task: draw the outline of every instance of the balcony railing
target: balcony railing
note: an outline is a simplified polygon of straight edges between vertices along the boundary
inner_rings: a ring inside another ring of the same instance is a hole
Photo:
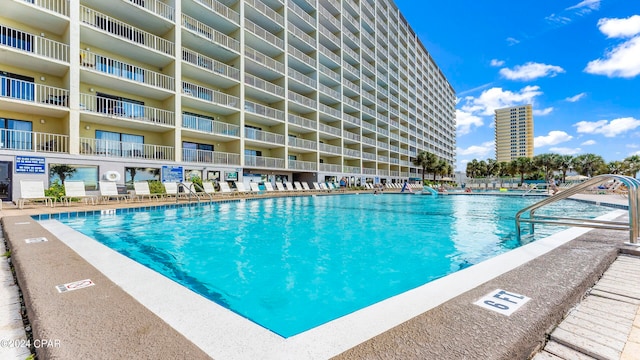
[[[0,76],[0,97],[8,98],[35,103],[40,103],[67,108],[68,106],[69,91],[64,89],[57,88],[11,78]]]
[[[321,83],[320,83],[318,87],[319,90],[325,94],[332,97],[337,100],[341,99],[340,98],[340,92],[337,91]]]
[[[284,96],[285,91],[283,87],[274,84],[268,81],[246,73],[245,76],[245,83],[254,87],[279,96]]]
[[[309,119],[292,114],[288,114],[288,122],[291,124],[295,124],[306,128],[315,130],[317,126],[317,122]]]
[[[290,68],[288,70],[288,75],[292,78],[313,88],[317,87],[317,81],[310,77],[297,71],[297,70]]]
[[[69,153],[69,136],[65,135],[46,133],[19,130],[7,129],[0,129],[0,149],[5,150],[31,151],[36,152],[65,153]]]
[[[359,157],[361,156],[361,152],[358,150],[351,149],[345,148],[344,151],[344,155],[346,155],[352,157]]]
[[[240,128],[238,125],[230,124],[192,115],[182,114],[182,128],[200,131],[213,134],[238,137],[240,136]]]
[[[284,111],[269,107],[249,101],[245,101],[245,111],[260,115],[269,118],[275,119],[281,121],[285,121],[285,115]]]
[[[361,137],[359,134],[353,133],[348,131],[344,131],[344,137],[355,141],[360,141]]]
[[[183,60],[199,67],[215,73],[229,77],[236,80],[240,80],[240,70],[208,57],[186,48],[183,48],[182,53],[183,54],[182,58]]]
[[[275,46],[280,49],[284,49],[284,41],[258,25],[247,19],[245,19],[245,29],[246,29],[260,38],[265,41]]]
[[[285,160],[280,158],[272,158],[268,157],[254,156],[246,155],[244,163],[245,166],[260,167],[282,169],[284,169],[285,165]]]
[[[80,137],[80,154],[89,155],[109,157],[142,159],[155,160],[166,160],[171,161],[175,160],[174,155],[174,147],[148,144],[123,142],[91,138],[84,138]]]
[[[338,82],[340,82],[341,76],[339,73],[337,73],[326,66],[322,64],[319,64],[319,68],[322,74],[326,75],[332,79]]]
[[[315,42],[316,44],[315,38],[312,37],[296,26],[292,23],[288,23],[288,29],[294,36],[299,38],[308,45],[312,47],[315,47]]]
[[[289,169],[294,170],[298,170],[315,171],[317,168],[317,164],[314,162],[303,161],[295,160],[290,160],[288,161]]]
[[[320,163],[319,166],[320,171],[329,172],[341,172],[342,166],[340,165],[334,164]]]
[[[239,13],[231,9],[222,3],[218,1],[214,0],[194,0],[197,2],[228,19],[237,25],[239,25],[240,21],[240,17]]]
[[[327,125],[323,123],[320,123],[319,126],[319,130],[331,134],[340,136],[341,134],[341,130],[342,129]]]
[[[363,166],[362,170],[362,174],[371,175],[376,175],[377,172],[376,169],[372,168],[364,168]]]
[[[284,74],[285,68],[284,64],[274,59],[269,56],[264,54],[249,47],[245,47],[245,55],[250,59],[271,69],[280,73]]]
[[[120,38],[134,43],[138,46],[141,46],[173,56],[175,47],[173,42],[164,39],[120,21],[81,5],[80,8],[80,21],[86,24]]]
[[[69,0],[23,0],[23,1],[34,5],[57,13],[65,16],[69,16]]]
[[[340,155],[342,154],[341,149],[339,146],[332,145],[328,144],[320,143],[318,149],[321,151],[330,153]]]
[[[107,57],[103,56],[84,50],[80,50],[81,64],[83,68],[94,70],[127,80],[131,80],[167,90],[173,91],[175,82],[174,78],[157,72],[152,71]]]
[[[128,1],[145,9],[153,13],[165,18],[169,20],[174,20],[175,16],[175,9],[172,7],[160,1],[156,0],[142,0],[144,1],[136,0],[128,0]]]
[[[280,25],[284,27],[284,20],[283,16],[279,14],[259,0],[245,0],[245,4],[251,7],[275,22]]]
[[[216,44],[238,52],[240,51],[240,42],[237,40],[220,32],[209,26],[187,15],[183,14],[182,17],[182,24],[186,29],[190,30],[212,42]]]
[[[319,110],[323,112],[333,116],[339,119],[341,119],[342,112],[341,111],[321,103],[320,105],[319,103]]]
[[[204,87],[183,81],[183,87],[182,94],[195,97],[199,99],[214,103],[232,107],[239,109],[239,98],[234,96],[230,95],[217,91]]]
[[[240,154],[218,152],[214,151],[191,149],[183,149],[182,154],[182,161],[187,162],[224,165],[240,165]]]
[[[69,61],[69,46],[58,42],[8,27],[0,25],[0,46],[5,46],[31,53],[47,58],[68,63]]]
[[[360,174],[361,172],[361,168],[356,166],[345,166],[347,165],[343,166],[343,172],[345,173],[356,174]]]
[[[80,109],[84,111],[101,114],[112,117],[128,118],[133,120],[142,121],[147,123],[158,124],[173,126],[175,123],[175,116],[174,112],[146,106],[135,103],[80,93]]]
[[[288,95],[288,99],[299,104],[315,109],[317,104],[317,102],[313,99],[307,97],[297,93],[290,90],[289,89]]]
[[[306,54],[295,47],[289,44],[288,49],[288,53],[306,64],[310,65],[311,67],[315,67],[316,63],[314,59]]]
[[[273,133],[259,130],[251,128],[245,128],[245,139],[257,140],[259,141],[266,142],[274,144],[283,145],[285,144],[285,136],[281,134]]]
[[[317,148],[317,142],[309,140],[297,138],[289,135],[288,140],[288,145],[290,146],[307,149],[314,150],[318,149]]]
[[[291,10],[309,25],[315,27],[315,19],[296,4],[291,0],[288,0],[287,3],[290,10]]]

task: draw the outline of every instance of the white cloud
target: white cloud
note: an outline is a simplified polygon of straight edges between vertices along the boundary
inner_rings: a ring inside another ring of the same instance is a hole
[[[573,137],[565,132],[564,131],[560,131],[554,130],[556,131],[551,131],[545,136],[539,136],[534,138],[534,148],[542,147],[552,145],[554,145],[571,140]]]
[[[490,142],[485,142],[480,145],[473,145],[465,149],[457,148],[457,154],[463,156],[467,156],[471,155],[477,157],[483,158],[485,157],[494,150],[494,141],[488,141]]]
[[[630,153],[629,156],[638,155],[640,155],[640,151],[635,151],[637,152]]]
[[[510,46],[520,43],[520,41],[519,40],[512,37],[508,37],[506,40],[509,46]]]
[[[484,125],[483,119],[479,117],[467,112],[457,109],[456,110],[457,131],[458,135],[465,135],[471,132],[472,126],[479,127]]]
[[[589,134],[601,134],[607,137],[615,137],[626,132],[640,127],[640,120],[629,117],[624,118],[619,118],[611,121],[605,120],[600,120],[595,122],[581,121],[573,125],[573,126],[577,127],[577,132]]]
[[[571,97],[566,98],[565,101],[572,102],[576,102],[580,100],[586,96],[586,93],[583,92],[583,93],[578,94]]]
[[[588,140],[586,141],[582,143],[581,142],[581,146],[589,146],[597,144],[598,143],[594,140]]]
[[[578,10],[584,12],[589,12],[594,10],[598,10],[600,6],[600,0],[584,0],[579,3],[575,5],[569,7],[564,10]]]
[[[634,149],[639,147],[638,144],[627,144],[626,146],[627,148],[631,148]]]
[[[505,78],[512,80],[533,80],[542,77],[553,77],[560,73],[565,73],[564,69],[558,66],[543,64],[539,63],[529,62],[525,64],[516,66],[513,69],[505,68],[500,69],[499,73]]]
[[[464,100],[464,105],[460,108],[464,111],[475,115],[494,116],[494,110],[523,104],[532,104],[535,97],[543,94],[538,86],[527,86],[515,92],[496,87],[483,91],[479,97],[467,96]]]
[[[505,61],[496,59],[492,59],[490,63],[491,66],[495,67],[499,67],[505,64]]]
[[[545,17],[545,21],[546,20],[549,22],[561,24],[566,24],[571,22],[572,20],[568,17],[555,14],[548,15],[550,16]]]
[[[558,147],[552,147],[548,149],[550,152],[555,153],[562,155],[575,155],[580,153],[583,151],[579,148]]]
[[[600,19],[598,25],[601,32],[609,37],[627,38],[631,37],[630,39],[618,45],[604,54],[604,57],[589,62],[584,70],[585,72],[600,75],[605,75],[609,77],[616,77],[631,78],[637,76],[640,72],[640,16],[636,15],[625,19]]]
[[[553,111],[553,107],[549,107],[541,110],[538,110],[534,109],[532,113],[536,116],[544,116],[549,114]]]
[[[640,15],[634,15],[623,19],[615,18],[604,18],[599,20],[598,23],[599,30],[609,38],[630,38],[640,33]]]

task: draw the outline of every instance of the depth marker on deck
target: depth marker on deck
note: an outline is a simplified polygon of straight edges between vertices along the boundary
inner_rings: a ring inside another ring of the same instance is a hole
[[[82,280],[69,283],[61,285],[57,285],[56,288],[60,294],[61,293],[76,290],[96,285],[89,279],[84,279],[86,280]]]
[[[499,313],[504,315],[509,316],[523,305],[531,299],[529,297],[500,289],[496,289],[496,290],[486,295],[474,303],[476,305]]]
[[[35,243],[39,243],[46,242],[49,240],[45,237],[38,237],[34,238],[29,238],[25,239],[25,242],[28,244]]]

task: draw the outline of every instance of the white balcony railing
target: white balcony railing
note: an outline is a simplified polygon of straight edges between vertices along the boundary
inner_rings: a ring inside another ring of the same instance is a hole
[[[285,92],[284,88],[278,85],[276,85],[271,82],[246,73],[245,76],[245,83],[249,85],[254,87],[279,96],[284,96]]]
[[[285,165],[285,160],[280,158],[263,157],[259,156],[254,156],[246,155],[244,163],[245,166],[260,167],[280,169],[284,169]]]
[[[333,108],[321,103],[319,106],[320,111],[321,111],[328,114],[333,116],[339,119],[341,119],[342,112],[340,110]]]
[[[275,46],[280,49],[284,49],[284,41],[258,25],[247,19],[245,19],[245,29],[246,29],[260,38],[265,41]]]
[[[240,42],[237,40],[220,32],[209,26],[187,15],[183,14],[182,17],[182,25],[186,28],[214,43],[232,50],[238,52],[240,51]]]
[[[310,77],[297,71],[297,70],[290,68],[288,70],[288,75],[292,78],[300,82],[309,86],[310,87],[315,88],[317,85],[317,81]]]
[[[288,161],[289,165],[289,169],[295,170],[299,170],[314,171],[317,169],[317,164],[314,162],[303,161],[295,160],[290,160]]]
[[[94,70],[120,78],[138,82],[151,86],[167,90],[173,91],[175,82],[174,78],[166,75],[120,61],[84,50],[80,50],[81,66],[86,69]]]
[[[284,63],[275,60],[269,56],[264,54],[249,47],[245,47],[245,55],[250,59],[264,66],[280,73],[284,73],[285,69]]]
[[[292,114],[288,114],[288,122],[291,124],[295,124],[306,128],[315,130],[317,126],[317,122],[303,117]]]
[[[284,111],[277,109],[269,107],[256,103],[249,101],[245,101],[245,111],[259,115],[269,118],[281,121],[285,121],[285,115]]]
[[[309,25],[315,27],[315,19],[296,4],[291,0],[288,0],[287,3],[290,10],[297,15],[304,21]]]
[[[208,8],[214,12],[228,19],[237,25],[239,25],[240,21],[240,17],[239,13],[233,10],[222,3],[218,1],[214,0],[194,0],[197,2]]]
[[[255,129],[251,128],[245,128],[245,139],[257,140],[259,141],[266,142],[274,144],[283,145],[285,144],[285,136],[281,134],[273,133]]]
[[[327,125],[323,123],[320,123],[319,126],[319,130],[331,134],[340,136],[341,134],[341,130],[342,129]]]
[[[193,115],[183,114],[182,117],[182,128],[200,131],[208,133],[228,136],[239,137],[240,135],[240,126],[234,124],[230,124],[214,120]]]
[[[158,0],[146,0],[142,1],[138,0],[128,0],[128,1],[149,11],[160,16],[165,18],[169,20],[174,20],[175,16],[175,9],[169,5],[166,4]]]
[[[109,157],[142,159],[153,160],[167,160],[171,161],[175,160],[174,155],[174,147],[158,145],[138,143],[133,143],[81,137],[79,138],[80,144],[80,154]]]
[[[65,135],[37,132],[9,129],[0,129],[0,150],[8,150],[27,151],[40,152],[63,153],[69,153],[69,136]]]
[[[185,95],[192,96],[212,103],[219,104],[239,109],[239,98],[234,96],[230,95],[217,91],[204,87],[183,81],[183,86],[182,93]]]
[[[309,140],[297,138],[298,137],[289,136],[288,139],[288,145],[290,146],[307,149],[314,150],[318,149],[317,148],[317,142]]]
[[[191,50],[183,47],[182,54],[183,54],[182,58],[183,60],[199,67],[218,74],[223,75],[236,80],[240,80],[240,70],[236,68],[227,65],[217,60],[213,59]]]
[[[284,17],[269,7],[259,0],[245,0],[245,5],[249,6],[254,9],[261,13],[278,24],[284,27]]]
[[[313,67],[315,67],[315,59],[314,59],[306,54],[295,47],[289,44],[288,49],[288,53],[304,63],[309,65]]]
[[[61,107],[68,107],[69,90],[58,88],[21,80],[0,76],[0,98],[7,98],[34,103],[38,103]]]
[[[346,155],[352,157],[359,157],[361,156],[361,152],[358,150],[351,149],[347,148],[346,148],[342,150],[344,150],[344,155]]]
[[[343,166],[343,172],[345,173],[356,174],[360,174],[361,172],[361,168],[356,166],[345,166],[347,165]]]
[[[339,155],[343,152],[341,152],[341,147],[333,145],[328,144],[320,143],[318,147],[318,148],[320,151],[334,154]]]
[[[183,149],[182,154],[182,161],[189,162],[210,164],[227,165],[240,165],[240,154],[204,150],[190,149]]]
[[[69,16],[69,0],[23,0],[23,2],[26,2],[35,6],[43,8],[48,10],[65,16]]]
[[[65,44],[61,43],[2,25],[0,25],[0,47],[4,47],[4,46],[31,53],[50,59],[61,61],[67,63],[69,62],[69,46]]]
[[[342,166],[337,164],[333,164],[321,163],[319,166],[320,171],[329,172],[341,172],[342,168]]]
[[[377,172],[376,169],[372,168],[364,168],[363,166],[362,170],[362,174],[371,175],[376,175]]]
[[[117,37],[136,44],[136,46],[141,46],[173,56],[175,47],[174,43],[137,28],[101,13],[81,5],[80,8],[80,20],[81,22],[110,34]]]
[[[308,45],[314,48],[316,43],[315,39],[300,29],[292,23],[288,23],[288,30],[296,37],[297,37]]]
[[[317,104],[317,102],[313,99],[307,97],[297,93],[290,90],[288,93],[288,99],[302,105],[315,109]]]
[[[135,103],[80,93],[80,107],[82,111],[90,112],[112,117],[126,118],[143,122],[157,124],[173,126],[175,123],[175,116],[174,112],[146,106]]]

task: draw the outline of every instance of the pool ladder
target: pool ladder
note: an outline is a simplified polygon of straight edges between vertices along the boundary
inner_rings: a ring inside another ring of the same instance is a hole
[[[181,185],[183,189],[187,189],[186,190],[189,194],[188,199],[190,204],[192,195],[195,196],[195,197],[197,201],[199,205],[200,203],[200,198],[196,192],[190,187],[193,186],[200,186],[197,184],[193,183],[189,184],[192,186],[190,186],[182,182],[179,182],[178,185]],[[205,192],[203,188],[200,187],[203,192],[203,193],[208,195],[211,201],[211,203],[213,202],[213,198],[210,193]],[[176,204],[178,201],[178,196],[176,196]]]
[[[629,241],[624,244],[640,246],[639,242],[640,231],[639,227],[640,219],[639,207],[640,201],[640,181],[632,177],[613,174],[605,174],[596,176],[580,184],[576,185],[557,194],[544,199],[521,210],[517,213],[515,218],[517,239],[520,243],[521,237],[521,222],[530,224],[529,236],[534,234],[534,224],[538,223],[545,224],[551,224],[578,227],[582,227],[629,231]],[[624,222],[592,219],[584,219],[568,217],[542,216],[535,216],[535,211],[541,207],[569,197],[608,180],[616,180],[621,182],[628,188],[628,192],[627,196],[629,201],[628,207],[629,215],[629,219],[628,223]],[[530,213],[528,218],[521,218],[522,214]]]

